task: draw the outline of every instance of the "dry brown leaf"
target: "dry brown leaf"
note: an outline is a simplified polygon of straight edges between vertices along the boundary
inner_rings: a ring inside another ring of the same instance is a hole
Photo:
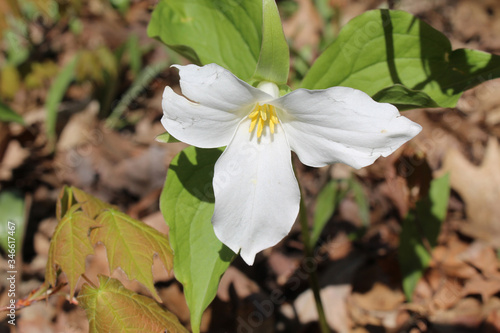
[[[348,332],[351,324],[347,312],[346,301],[353,287],[349,284],[339,284],[337,285],[331,285],[321,289],[320,294],[326,315],[328,326],[338,332]],[[309,289],[304,292],[295,300],[294,305],[299,321],[304,324],[310,322],[317,321],[318,317],[313,294],[311,289]]]
[[[230,302],[230,286],[232,285],[236,291],[236,295],[241,299],[244,299],[253,294],[261,292],[259,286],[253,281],[234,267],[229,267],[223,276],[220,282],[218,289],[217,294],[220,299],[225,302]]]
[[[463,295],[470,295],[479,294],[482,298],[484,304],[494,295],[500,291],[500,279],[487,279],[480,275],[477,276],[467,281],[464,287],[463,291]]]
[[[500,3],[496,0],[485,0],[481,1],[467,0],[462,0],[453,6],[452,16],[451,19],[453,23],[456,34],[461,37],[464,41],[478,40],[477,45],[472,45],[473,48],[488,46],[495,49],[500,48],[500,41],[497,33],[500,29]]]
[[[272,251],[268,258],[268,264],[276,276],[276,280],[279,286],[283,286],[293,274],[297,269],[299,265],[299,260],[296,258],[284,255],[284,254],[278,251]]]
[[[478,273],[472,266],[468,264],[462,256],[463,253],[468,250],[469,244],[462,241],[456,235],[452,235],[446,244],[438,245],[434,250],[432,254],[432,260],[429,266],[437,268],[448,276],[453,277],[466,279],[474,276]]]
[[[500,245],[500,207],[499,203],[500,193],[500,173],[497,171],[500,164],[500,152],[497,139],[490,137],[484,158],[480,166],[476,166],[469,162],[458,150],[454,149],[449,150],[444,159],[442,168],[439,173],[450,172],[450,177],[451,187],[457,191],[463,199],[466,205],[466,211],[468,218],[468,223],[461,224],[460,228],[462,232],[474,238],[482,240],[493,245]]]
[[[483,312],[486,316],[485,325],[487,329],[483,332],[488,333],[500,332],[500,299],[497,297],[493,297],[483,306]]]
[[[483,319],[481,305],[477,299],[473,298],[464,298],[459,301],[455,307],[449,310],[444,311],[440,311],[430,317],[431,322],[443,325],[460,325],[465,326],[469,328],[478,328]]]
[[[309,46],[314,48],[315,50],[320,40],[320,34],[322,30],[322,21],[312,1],[306,0],[298,0],[299,8],[296,12],[293,17],[283,23],[283,29],[286,37],[293,40],[293,47],[299,50],[305,46]]]
[[[93,131],[95,131],[99,109],[99,103],[96,101],[92,101],[83,111],[73,115],[65,126],[57,142],[57,149],[60,151],[66,151],[84,144],[89,143],[94,135]]]
[[[404,302],[405,297],[402,291],[398,289],[393,289],[379,282],[375,282],[373,286],[368,292],[363,294],[359,293],[354,293],[350,299],[350,312],[354,319],[358,325],[367,325],[369,324],[393,329],[396,328],[400,305]]]
[[[485,244],[481,242],[476,241],[469,246],[464,252],[459,255],[459,258],[480,270],[486,277],[490,276],[494,276],[498,275],[498,266],[499,262],[495,251],[492,247]]]
[[[2,160],[0,164],[0,180],[10,180],[12,177],[12,171],[18,167],[22,165],[22,164],[30,154],[28,150],[22,147],[18,140],[10,140]]]

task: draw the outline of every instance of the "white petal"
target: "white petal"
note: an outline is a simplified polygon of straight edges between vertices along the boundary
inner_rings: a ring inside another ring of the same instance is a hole
[[[300,191],[291,164],[291,152],[282,128],[278,125],[274,135],[269,134],[269,128],[265,128],[259,143],[254,132],[249,134],[250,121],[246,118],[239,126],[233,139],[216,163],[213,183],[215,198],[215,209],[212,221],[216,235],[219,239],[236,253],[241,250],[240,254],[247,264],[251,265],[257,253],[276,244],[288,234],[298,214],[300,199]]]
[[[298,89],[270,103],[281,109],[278,114],[290,145],[297,154],[302,163],[315,167],[319,167],[334,163],[341,162],[356,168],[360,168],[371,164],[380,156],[387,156],[420,132],[421,126],[400,115],[396,107],[389,104],[376,102],[363,92],[355,89],[343,87],[335,87],[324,90],[312,90]]]
[[[209,64],[202,67],[191,65],[184,66],[176,65],[172,66],[179,69],[180,83],[181,89],[184,96],[193,101],[208,107],[231,112],[236,112],[245,106],[252,105],[259,101],[266,101],[272,99],[271,96],[260,90],[249,85],[235,76],[231,72],[220,66],[215,64]]]
[[[161,122],[165,129],[175,138],[186,143],[202,148],[211,148],[224,146],[229,143],[243,115],[212,108],[191,101],[175,93],[170,87],[166,87],[163,94],[162,106],[164,113]],[[246,114],[250,111],[252,107],[246,107]]]

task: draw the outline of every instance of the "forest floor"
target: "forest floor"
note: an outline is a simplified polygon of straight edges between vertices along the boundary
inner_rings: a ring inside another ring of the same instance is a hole
[[[350,192],[344,196],[321,234],[314,259],[304,258],[299,224],[278,245],[259,254],[251,268],[237,258],[222,279],[216,299],[203,316],[202,329],[206,332],[318,332],[315,308],[306,272],[312,264],[318,273],[329,327],[338,332],[500,332],[500,277],[498,253],[500,246],[500,80],[490,80],[465,93],[455,109],[405,110],[404,115],[423,126],[423,131],[394,154],[360,170],[338,164],[318,169],[305,167],[296,161],[311,217],[316,196],[329,179],[354,179],[362,194]],[[102,114],[102,99],[99,92],[108,78],[103,72],[116,77],[111,108],[117,105],[138,76],[131,58],[111,66],[106,64],[107,54],[119,48],[134,35],[141,50],[140,70],[148,70],[150,65],[187,62],[147,36],[146,30],[155,1],[132,1],[130,7],[120,13],[105,1],[89,0],[69,14],[75,19],[62,19],[50,25],[41,19],[27,24],[31,41],[35,46],[18,74],[24,78],[6,103],[23,116],[26,125],[0,123],[0,190],[21,192],[26,206],[26,221],[17,294],[24,298],[43,283],[50,239],[56,225],[55,204],[63,185],[73,185],[115,206],[167,234],[168,229],[159,210],[159,199],[170,160],[187,145],[181,143],[167,144],[156,142],[155,137],[163,132],[161,98],[164,87],[169,84],[179,91],[177,70],[164,67],[124,106],[119,126],[109,127],[109,114]],[[450,39],[454,49],[464,47],[500,54],[500,3],[496,0],[403,0],[395,2],[394,8],[408,11],[443,33]],[[451,191],[447,216],[442,226],[429,266],[417,284],[410,302],[403,291],[398,252],[403,220],[431,180],[450,171]],[[323,1],[336,10],[328,23],[310,0],[280,1],[285,32],[293,47],[310,66],[328,38],[352,18],[370,9],[387,8],[387,2],[378,0],[354,1],[340,0]],[[36,302],[18,312],[17,327],[10,327],[2,317],[0,332],[88,332],[86,313],[69,298],[68,290],[64,289],[45,301]],[[53,74],[41,75],[41,84],[29,84],[26,72],[35,73],[34,65],[61,68],[80,50],[88,57],[88,68],[80,68],[78,81],[69,87],[57,118],[55,142],[47,136],[45,103]],[[181,286],[172,275],[155,266],[156,287],[164,305],[189,327],[189,314]],[[87,264],[88,277],[96,282],[98,274],[109,274],[104,248],[99,247]],[[0,305],[7,305],[6,255],[0,259]],[[292,60],[292,83],[305,69]],[[133,280],[125,285],[141,293],[145,289]],[[111,275],[126,281],[124,273],[118,270]],[[359,206],[364,204],[369,215],[366,221]]]

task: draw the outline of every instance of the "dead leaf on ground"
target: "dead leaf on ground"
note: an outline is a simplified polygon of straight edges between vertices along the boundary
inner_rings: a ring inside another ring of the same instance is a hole
[[[459,301],[456,306],[449,310],[444,310],[436,312],[435,314],[430,316],[430,321],[436,324],[443,325],[459,325],[464,326],[470,328],[478,328],[481,323],[483,319],[482,309],[480,303],[477,299],[473,298],[464,298]]]
[[[400,305],[405,301],[405,297],[401,289],[393,289],[384,284],[376,281],[372,288],[367,293],[353,293],[349,302],[349,308],[352,316],[358,325],[368,325],[383,326],[387,328],[396,328]]]
[[[463,295],[467,296],[468,295],[472,295],[477,294],[481,295],[483,303],[487,302],[493,295],[497,294],[500,290],[500,276],[496,279],[487,279],[480,275],[477,276],[467,281],[464,287],[463,291]]]
[[[230,294],[230,287],[233,286],[237,296],[241,299],[245,299],[251,295],[260,292],[259,286],[236,268],[230,266],[221,279],[220,283],[218,288],[217,295],[221,300],[225,302],[229,302],[231,297]]]
[[[283,23],[283,29],[286,36],[293,41],[293,47],[298,50],[299,50],[306,46],[309,46],[316,49],[319,42],[322,29],[322,20],[313,3],[308,0],[298,0],[299,9],[296,12],[291,18]]]
[[[458,278],[466,279],[475,276],[477,272],[469,263],[465,261],[465,257],[461,257],[463,253],[468,250],[468,244],[459,239],[458,235],[452,235],[445,244],[441,244],[436,247],[432,253],[432,260],[429,266],[435,268],[441,271],[448,276]]]
[[[470,162],[457,150],[453,148],[449,150],[444,159],[442,167],[439,174],[450,172],[450,177],[451,187],[457,191],[463,199],[466,205],[466,211],[468,218],[468,222],[460,225],[461,231],[471,237],[482,240],[488,243],[496,246],[500,245],[500,206],[498,203],[500,196],[500,174],[497,169],[500,164],[500,149],[496,138],[490,138],[486,150],[484,158],[480,166],[475,166]]]

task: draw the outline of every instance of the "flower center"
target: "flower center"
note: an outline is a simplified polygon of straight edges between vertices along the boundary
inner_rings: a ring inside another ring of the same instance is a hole
[[[274,135],[274,129],[278,122],[278,118],[276,114],[276,110],[273,105],[265,104],[261,105],[257,103],[252,112],[248,116],[251,120],[251,124],[249,130],[250,134],[257,126],[257,137],[260,138],[263,130],[266,125],[269,125],[270,131]]]

